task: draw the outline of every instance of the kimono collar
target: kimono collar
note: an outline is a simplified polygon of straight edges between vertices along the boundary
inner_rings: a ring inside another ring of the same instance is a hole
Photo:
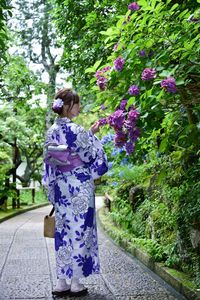
[[[56,120],[56,124],[63,124],[67,123],[72,122],[69,118],[65,117],[61,118],[57,118]]]

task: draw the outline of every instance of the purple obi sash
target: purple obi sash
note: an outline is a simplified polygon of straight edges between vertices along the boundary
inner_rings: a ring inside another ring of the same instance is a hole
[[[62,145],[48,145],[47,150],[46,162],[51,166],[56,167],[56,169],[62,172],[67,172],[71,171],[76,168],[85,164],[83,162],[80,158],[75,152],[73,152],[66,147],[68,146]]]
[[[68,160],[70,164],[68,165],[62,166],[58,165],[57,168],[59,171],[63,172],[67,172],[71,171],[76,168],[80,166],[84,165],[83,161],[81,160],[79,156],[70,156],[72,157],[68,157]]]

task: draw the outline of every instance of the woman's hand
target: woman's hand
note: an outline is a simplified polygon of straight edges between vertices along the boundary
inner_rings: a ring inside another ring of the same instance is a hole
[[[98,121],[94,123],[90,128],[90,129],[92,132],[94,134],[99,131],[99,128],[100,126]]]

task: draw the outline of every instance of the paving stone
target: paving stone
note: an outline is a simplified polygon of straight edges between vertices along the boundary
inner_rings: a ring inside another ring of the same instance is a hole
[[[108,272],[109,273],[114,272],[112,273],[129,272],[134,272],[140,270],[142,269],[135,263],[133,259],[131,259],[125,254],[121,251],[116,251],[116,250],[112,245],[112,249],[110,245],[105,247],[100,247],[100,259],[102,272],[104,273]]]
[[[36,249],[39,245],[41,247],[41,251],[43,251],[42,247],[43,248],[46,249],[45,241],[44,243],[43,239],[35,239],[29,240],[21,239],[17,239],[13,242],[12,247],[12,248],[16,248],[12,251],[16,251],[20,249],[27,251],[25,250],[29,248],[33,248],[36,247]]]
[[[160,293],[162,294],[157,293],[159,294],[154,295],[136,296],[116,296],[115,300],[173,300],[178,299],[170,295],[164,294]]]
[[[9,299],[16,299],[21,298],[26,300],[32,298],[40,298],[51,297],[51,283],[48,275],[32,276],[34,275],[23,275],[21,276],[10,276],[3,278],[0,282],[0,288],[2,300]]]
[[[147,274],[143,272],[131,273],[126,272],[122,273],[116,274],[115,275],[107,273],[103,275],[104,278],[107,284],[114,295],[136,295],[155,294],[161,292],[166,292],[166,289],[163,287],[157,282]],[[123,277],[123,282],[122,279],[122,275]]]
[[[13,247],[9,254],[9,258],[12,259],[36,259],[41,258],[46,260],[47,258],[47,252],[45,247],[31,247],[31,246],[27,248],[26,247],[22,247],[18,246],[17,248],[16,245],[14,249]]]
[[[0,268],[2,268],[7,256],[7,260],[3,270],[3,274],[0,280],[0,300],[14,299],[23,300],[53,300],[51,293],[56,284],[56,267],[55,262],[54,239],[43,238],[43,217],[50,212],[50,206],[25,213],[0,224]],[[101,273],[98,275],[90,276],[81,280],[89,290],[89,294],[81,299],[88,300],[166,300],[185,299],[183,298],[176,298],[169,290],[165,288],[165,285],[156,280],[134,259],[128,255],[109,240],[99,228],[98,231],[98,239],[100,254]],[[66,297],[64,298],[56,298],[59,299],[80,300],[80,297]]]
[[[49,268],[47,260],[41,259],[9,259],[6,264],[3,276],[14,275],[26,274],[31,275],[29,274],[46,275],[44,274],[48,275],[49,273]]]

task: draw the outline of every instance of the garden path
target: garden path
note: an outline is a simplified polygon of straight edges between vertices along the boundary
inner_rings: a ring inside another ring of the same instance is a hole
[[[50,207],[48,206],[24,213],[0,224],[0,300],[12,299],[39,300],[45,299],[48,300],[52,299],[51,292],[56,280],[55,271],[55,264],[53,239],[47,239],[43,238],[43,216],[49,212]],[[135,259],[118,247],[105,235],[103,231],[99,227],[99,238],[101,269],[101,274],[82,280],[89,289],[89,294],[82,299],[87,300],[134,300],[167,300],[184,299],[165,283]],[[96,197],[97,207],[102,206],[102,197]]]

